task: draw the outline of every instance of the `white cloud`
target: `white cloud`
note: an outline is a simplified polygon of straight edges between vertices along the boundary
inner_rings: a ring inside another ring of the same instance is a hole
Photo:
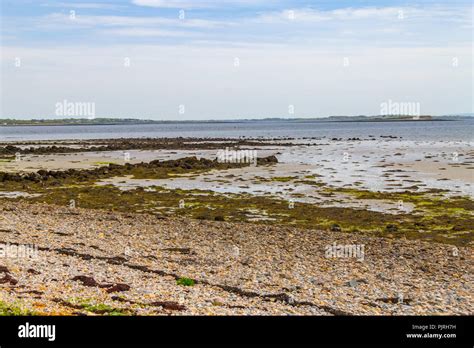
[[[73,8],[76,9],[116,9],[124,6],[115,4],[95,3],[85,3],[63,2],[59,2],[57,3],[47,3],[41,4],[41,6],[46,7],[61,7],[69,9]]]
[[[136,29],[132,28],[127,28],[123,29],[115,29],[105,30],[101,31],[101,33],[114,35],[134,37],[189,37],[187,38],[194,37],[198,37],[199,35],[198,33],[188,32],[190,31],[185,31],[150,29],[140,28]]]
[[[216,8],[226,6],[256,6],[265,2],[262,0],[132,0],[132,3],[136,5],[143,6],[162,8],[178,8],[182,9],[201,8]]]
[[[229,25],[232,23],[219,21],[199,19],[186,19],[158,17],[118,16],[85,15],[77,14],[75,15],[75,19],[71,19],[68,14],[58,13],[54,13],[44,17],[38,21],[40,25],[47,26],[56,25],[58,24],[63,25],[67,24],[70,28],[74,25],[84,27],[123,27],[172,26],[199,28],[213,28],[221,26]]]
[[[281,11],[274,11],[262,14],[255,20],[264,23],[282,23],[292,21],[298,23],[315,23],[329,21],[333,21],[337,22],[342,21],[390,20],[394,21],[405,20],[433,19],[436,18],[453,21],[471,22],[472,16],[464,8],[432,6],[423,8],[411,7],[376,7],[354,8],[343,8],[324,11],[315,9],[307,8],[288,9]],[[370,24],[370,22],[365,23]]]
[[[420,102],[424,113],[442,114],[460,110],[470,110],[472,97],[472,64],[471,9],[446,7],[420,7],[352,8],[323,11],[308,8],[262,13],[257,17],[235,18],[230,22],[218,20],[169,18],[152,16],[85,15],[77,14],[73,22],[66,13],[58,13],[17,23],[13,17],[3,27],[12,29],[3,35],[9,42],[4,45],[2,60],[4,64],[2,83],[9,88],[2,89],[3,116],[47,116],[53,112],[55,103],[64,99],[96,102],[98,116],[149,117],[160,119],[178,119],[178,105],[186,104],[186,119],[287,116],[288,104],[294,104],[299,116],[318,116],[336,114],[369,114],[379,112],[380,100],[407,100]],[[34,44],[22,38],[24,32],[44,33],[46,45],[37,34]],[[83,41],[69,41],[69,34],[77,32]],[[22,68],[14,68],[14,57],[21,57]],[[124,69],[123,58],[130,57],[131,66]],[[187,1],[173,1],[174,6],[185,7]],[[459,67],[452,67],[453,56],[459,59]],[[240,59],[240,67],[234,67],[235,56]],[[349,67],[342,66],[345,56],[349,61]],[[157,40],[165,37],[177,38],[173,40]],[[454,88],[452,93],[446,93],[447,87]],[[121,42],[118,47],[110,42]],[[399,18],[401,8],[404,20]]]
[[[343,8],[326,11],[308,8],[292,9],[262,13],[258,16],[247,21],[249,25],[253,24],[255,29],[260,25],[267,25],[269,29],[279,34],[274,36],[283,39],[290,43],[300,43],[305,42],[310,45],[343,45],[347,47],[353,47],[363,45],[373,45],[414,47],[436,45],[446,46],[452,43],[467,43],[472,41],[471,33],[468,29],[472,19],[471,10],[464,6],[428,6],[423,8],[413,7],[385,7]]]
[[[364,19],[391,19],[396,19],[402,9],[402,8],[387,7],[385,8],[361,8],[359,9],[347,8],[325,11],[306,8],[300,9],[289,9],[281,11],[271,12],[262,14],[255,20],[265,23],[279,23],[293,21],[297,23],[315,23],[327,21],[355,20]]]

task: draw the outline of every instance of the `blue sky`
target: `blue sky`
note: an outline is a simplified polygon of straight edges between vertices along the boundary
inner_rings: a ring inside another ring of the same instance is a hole
[[[472,1],[375,1],[205,0],[199,1],[181,0],[57,1],[3,0],[1,9],[2,67],[1,117],[55,117],[55,104],[63,101],[95,103],[97,117],[133,117],[163,119],[212,119],[278,117],[316,117],[332,115],[379,114],[381,103],[388,101],[420,103],[421,114],[472,112]]]

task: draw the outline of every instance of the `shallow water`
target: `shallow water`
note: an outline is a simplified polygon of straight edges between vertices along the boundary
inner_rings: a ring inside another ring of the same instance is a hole
[[[313,121],[297,122],[279,120],[275,121],[251,121],[203,123],[173,123],[138,125],[53,126],[16,126],[10,127],[0,126],[0,141],[43,140],[125,138],[154,137],[224,137],[228,138],[239,137],[286,137],[299,138],[303,137],[334,138],[362,138],[386,136],[394,136],[401,137],[406,140],[433,140],[470,141],[474,140],[474,118],[470,120],[455,121],[385,122],[317,122]]]

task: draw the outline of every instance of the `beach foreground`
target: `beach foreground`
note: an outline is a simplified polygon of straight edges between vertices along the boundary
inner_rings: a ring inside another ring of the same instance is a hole
[[[4,143],[0,161],[0,314],[77,315],[288,315],[460,315],[473,314],[473,224],[472,175],[474,155],[468,142],[414,142],[382,137],[378,139],[183,139],[117,139],[86,141]],[[219,156],[223,153],[255,155],[252,161],[220,161]]]
[[[180,314],[207,315],[271,315],[294,314],[312,315],[417,314],[473,314],[472,249],[427,242],[364,236],[346,233],[242,223],[213,222],[179,218],[166,218],[150,214],[121,213],[37,204],[1,202],[0,242],[11,245],[36,245],[38,249],[34,257],[1,259],[0,300],[4,310],[45,315],[77,315],[81,314],[138,315]],[[334,245],[364,245],[363,259],[328,257],[327,246]]]

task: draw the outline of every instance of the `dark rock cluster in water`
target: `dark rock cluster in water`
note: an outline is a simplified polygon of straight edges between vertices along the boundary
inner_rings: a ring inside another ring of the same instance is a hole
[[[134,170],[174,169],[191,170],[207,170],[217,168],[221,169],[242,167],[250,164],[246,163],[219,163],[217,159],[213,160],[202,158],[198,159],[194,156],[173,160],[162,161],[156,160],[147,163],[143,162],[134,164],[128,163],[122,165],[114,164],[92,169],[70,169],[62,171],[58,171],[40,170],[36,172],[26,173],[12,173],[0,172],[0,182],[12,181],[19,182],[23,181],[40,182],[51,180],[59,180],[71,178],[81,181],[106,177],[117,176],[124,175]],[[277,157],[273,156],[266,157],[257,159],[257,165],[268,165],[278,163]]]

